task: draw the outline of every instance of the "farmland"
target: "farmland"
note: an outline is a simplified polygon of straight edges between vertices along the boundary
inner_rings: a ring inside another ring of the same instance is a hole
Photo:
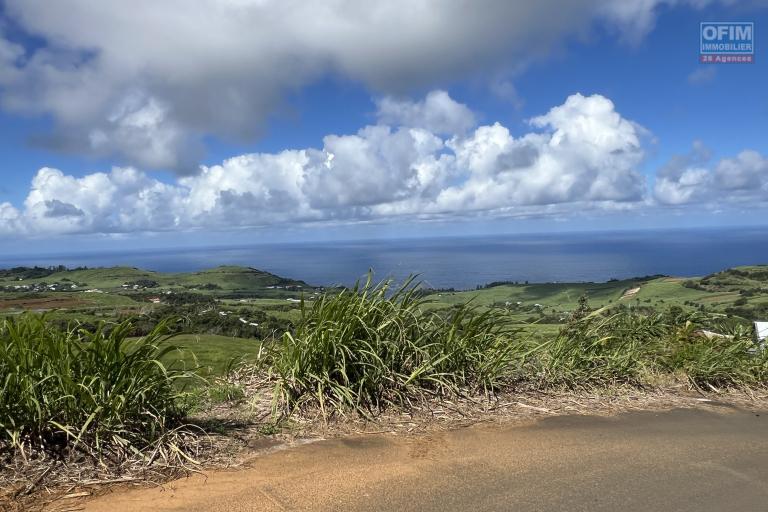
[[[282,277],[247,267],[223,266],[193,273],[162,273],[128,267],[65,269],[18,268],[0,271],[0,316],[17,315],[26,311],[45,313],[48,318],[63,325],[70,323],[94,326],[101,321],[117,321],[134,318],[140,336],[165,316],[178,316],[185,320],[179,340],[198,356],[202,365],[221,371],[225,361],[238,356],[248,357],[252,350],[249,340],[274,338],[291,329],[300,318],[300,300],[309,304],[327,290],[300,280]],[[577,307],[581,296],[587,297],[591,308],[635,309],[646,312],[674,309],[685,312],[700,311],[712,317],[746,325],[755,318],[768,317],[768,265],[736,268],[697,278],[653,276],[599,283],[494,283],[466,291],[420,289],[424,308],[435,311],[446,311],[466,303],[482,310],[495,309],[521,328],[538,335],[554,334]]]

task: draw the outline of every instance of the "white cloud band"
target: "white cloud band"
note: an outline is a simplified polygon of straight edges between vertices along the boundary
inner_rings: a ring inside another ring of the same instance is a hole
[[[0,205],[0,231],[21,234],[157,231],[180,229],[227,229],[290,222],[371,220],[405,215],[416,216],[456,215],[471,212],[495,212],[506,215],[532,215],[562,211],[562,205],[574,204],[613,208],[620,203],[631,204],[644,200],[646,182],[637,169],[644,156],[642,140],[645,130],[617,113],[612,102],[601,96],[571,95],[565,103],[530,121],[534,131],[516,138],[501,124],[473,127],[474,117],[469,109],[441,91],[433,91],[420,103],[382,98],[379,123],[362,128],[354,135],[326,135],[322,149],[300,149],[238,156],[167,184],[133,168],[118,167],[109,172],[76,177],[45,167],[38,172],[21,210],[7,204]]]

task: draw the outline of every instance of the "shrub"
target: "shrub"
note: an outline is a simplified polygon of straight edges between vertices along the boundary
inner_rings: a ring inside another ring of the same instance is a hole
[[[417,293],[418,286],[411,280],[392,293],[389,280],[374,287],[370,278],[362,285],[318,298],[309,309],[301,302],[301,319],[294,334],[285,333],[281,343],[274,344],[269,363],[278,380],[275,396],[281,398],[288,409],[310,402],[319,405],[323,411],[353,409],[363,412],[380,409],[389,404],[403,404],[421,393],[446,394],[465,387],[491,392],[514,374],[516,363],[520,361],[522,348],[501,313],[494,309],[481,313],[467,305],[454,308],[442,315],[424,310]]]
[[[159,348],[159,342],[164,341],[165,323],[161,324],[143,338],[131,341],[127,336],[132,328],[128,321],[109,327],[102,323],[93,332],[74,326],[63,330],[47,322],[44,317],[26,314],[16,319],[5,319],[0,324],[0,447],[23,455],[32,450],[42,450],[62,455],[87,454],[98,459],[123,460],[149,449],[167,456],[181,453],[169,440],[168,436],[184,415],[183,394],[176,381],[192,376],[187,372],[167,366],[161,361],[174,347]]]
[[[623,311],[605,316],[605,308],[582,316],[581,307],[552,341],[544,343],[541,347],[544,379],[549,382],[571,386],[605,384],[620,382],[637,383],[643,373],[654,368],[653,355],[657,350],[666,329],[659,315],[644,315],[629,311]]]
[[[722,332],[731,332],[727,335],[705,336],[697,332],[693,323],[689,322],[669,337],[666,346],[667,353],[664,358],[668,370],[682,370],[696,386],[744,386],[764,382],[768,376],[768,352],[759,348],[754,342],[750,331],[740,326],[718,329]]]
[[[618,383],[642,384],[649,373],[665,372],[682,374],[696,386],[743,386],[765,383],[768,376],[768,351],[760,349],[754,342],[750,331],[739,324],[728,325],[722,322],[714,326],[701,312],[685,313],[679,308],[673,307],[663,314],[643,314],[634,310],[621,310],[609,315],[605,309],[593,312],[586,316],[575,314],[554,340],[542,344],[540,357],[545,381],[572,387]],[[715,329],[716,333],[706,335],[701,328]]]

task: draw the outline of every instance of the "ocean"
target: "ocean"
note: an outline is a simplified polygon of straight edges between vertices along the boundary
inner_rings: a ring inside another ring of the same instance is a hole
[[[265,270],[279,275],[303,280],[313,285],[351,284],[372,269],[376,277],[402,279],[411,274],[419,274],[421,280],[436,288],[468,289],[494,281],[547,282],[600,281],[649,275],[700,276],[738,265],[768,263],[768,230],[764,228],[729,228],[650,231],[505,235],[489,236],[265,244],[245,246],[146,250],[131,252],[98,252],[0,257],[0,269],[21,265],[113,266],[124,265],[166,272],[187,272],[223,265],[243,265]]]

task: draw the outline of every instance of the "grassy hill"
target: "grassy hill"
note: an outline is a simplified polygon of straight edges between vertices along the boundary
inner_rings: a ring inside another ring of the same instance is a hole
[[[311,297],[320,291],[299,280],[286,278],[253,268],[233,266],[222,266],[198,272],[180,273],[162,273],[130,267],[118,267],[87,269],[43,268],[20,268],[0,270],[0,315],[14,315],[27,311],[46,312],[49,318],[63,322],[77,322],[92,325],[102,320],[115,320],[137,316],[143,325],[154,322],[161,316],[178,316],[187,318],[192,328],[199,329],[199,334],[212,334],[239,337],[263,336],[289,326],[297,317],[296,305],[302,296]]]
[[[151,298],[160,297],[164,303],[173,295],[181,296],[175,303],[202,297],[228,304],[257,303],[268,309],[281,311],[302,296],[309,299],[322,291],[300,280],[286,278],[253,268],[234,266],[221,266],[203,271],[186,273],[164,273],[126,267],[66,270],[62,269],[20,268],[0,271],[0,311],[9,309],[130,308],[139,304],[146,306]],[[503,307],[522,316],[533,314],[554,316],[566,314],[575,308],[580,296],[586,295],[593,307],[615,304],[637,304],[655,307],[680,306],[734,314],[739,307],[744,314],[761,313],[768,305],[768,265],[733,268],[699,278],[682,278],[663,276],[617,280],[601,283],[496,283],[477,290],[427,292],[428,307],[440,309],[469,301],[481,307]]]
[[[526,284],[502,283],[488,286],[478,290],[451,292],[436,292],[427,296],[432,308],[448,307],[469,301],[483,307],[504,307],[523,320],[547,320],[554,321],[565,316],[576,307],[579,297],[585,295],[593,307],[598,307],[623,304],[629,306],[662,309],[674,306],[687,310],[697,309],[716,314],[736,316],[748,320],[759,317],[768,317],[768,265],[733,268],[700,278],[682,278],[663,276],[610,281],[605,283],[560,283]]]
[[[67,270],[63,269],[20,268],[0,271],[0,316],[32,311],[46,312],[50,319],[94,325],[99,321],[137,317],[137,326],[145,330],[165,315],[186,318],[185,332],[195,340],[195,351],[217,369],[234,354],[247,352],[243,340],[277,336],[300,320],[299,299],[311,301],[325,290],[311,287],[307,283],[247,267],[221,266],[212,269],[187,273],[162,273],[127,267]],[[698,310],[712,317],[726,317],[745,324],[757,319],[768,319],[768,266],[736,267],[699,278],[656,276],[596,283],[496,283],[476,290],[458,291],[423,291],[426,307],[433,310],[447,309],[468,302],[482,309],[499,309],[511,320],[532,331],[544,334],[555,332],[577,306],[580,296],[586,296],[593,308],[605,306],[641,308],[644,312],[666,311],[673,307],[686,311]],[[214,354],[225,354],[220,361]]]
[[[267,272],[251,268],[234,266],[221,266],[212,269],[189,273],[163,273],[143,270],[131,267],[116,267],[87,269],[61,270],[45,273],[42,268],[38,273],[26,268],[13,269],[0,272],[0,287],[12,287],[16,291],[45,284],[48,288],[54,286],[60,291],[95,289],[105,292],[128,292],[139,289],[156,289],[160,291],[179,291],[190,290],[209,293],[231,293],[270,294],[270,291],[285,289],[294,290],[311,288],[306,282],[284,278]]]

